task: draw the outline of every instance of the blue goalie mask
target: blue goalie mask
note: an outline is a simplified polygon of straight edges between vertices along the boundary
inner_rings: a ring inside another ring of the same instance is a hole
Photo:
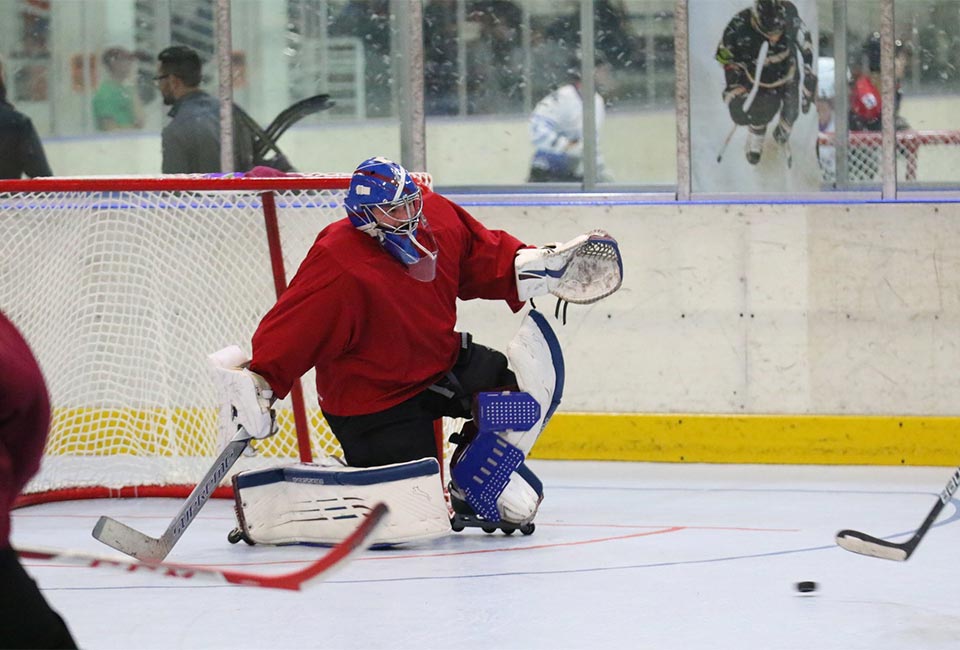
[[[344,205],[351,223],[359,230],[377,239],[385,250],[405,265],[410,275],[420,281],[429,282],[434,279],[436,269],[437,245],[423,214],[423,197],[420,189],[403,166],[382,157],[376,157],[363,161],[353,173]]]

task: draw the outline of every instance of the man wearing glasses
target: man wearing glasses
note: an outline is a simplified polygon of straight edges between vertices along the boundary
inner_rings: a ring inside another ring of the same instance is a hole
[[[202,65],[198,53],[187,46],[171,46],[158,54],[158,71],[154,79],[163,98],[164,104],[172,107],[168,114],[172,119],[162,131],[162,173],[221,173],[220,148],[220,107],[217,99],[199,88],[202,78]],[[253,167],[253,134],[235,122],[234,143],[234,171],[247,171]]]

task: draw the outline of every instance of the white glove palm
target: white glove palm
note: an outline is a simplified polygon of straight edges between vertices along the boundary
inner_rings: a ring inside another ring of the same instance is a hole
[[[622,260],[616,240],[604,231],[596,230],[562,244],[554,244],[534,249],[521,249],[516,253],[515,268],[518,296],[523,301],[550,293],[565,301],[580,304],[592,303],[615,292],[622,284]]]

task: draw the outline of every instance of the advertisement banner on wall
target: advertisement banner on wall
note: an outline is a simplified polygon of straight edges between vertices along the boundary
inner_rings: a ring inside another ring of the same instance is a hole
[[[816,151],[818,124],[816,108],[817,13],[816,0],[690,0],[689,23],[691,167],[693,192],[810,192],[819,190],[821,177]]]

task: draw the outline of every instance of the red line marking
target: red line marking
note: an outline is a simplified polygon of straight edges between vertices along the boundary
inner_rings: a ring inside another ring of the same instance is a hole
[[[482,549],[448,552],[399,555],[391,555],[387,557],[370,557],[356,558],[360,560],[402,559],[443,557],[502,552],[523,551],[584,545],[612,541],[677,532],[687,528],[682,526],[674,526],[659,530],[640,532],[623,535],[589,539],[570,542],[563,542],[526,546],[516,546],[504,548]]]

